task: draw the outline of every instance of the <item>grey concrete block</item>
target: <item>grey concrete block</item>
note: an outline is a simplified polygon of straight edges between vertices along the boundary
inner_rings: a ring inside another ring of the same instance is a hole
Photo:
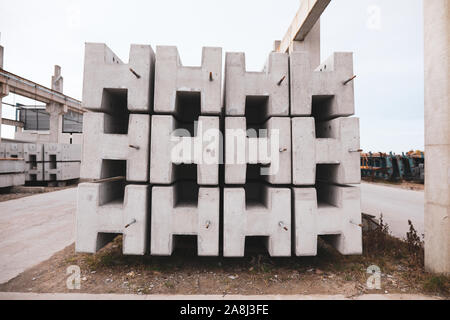
[[[44,160],[44,145],[42,144],[27,143],[23,145],[23,152],[24,160],[27,162],[43,162]],[[81,154],[81,148],[80,150],[80,156]]]
[[[149,175],[149,158],[150,124],[150,116],[141,114],[131,114],[129,117],[127,134],[107,133],[113,132],[114,124],[114,118],[106,113],[85,113],[83,126],[84,130],[83,156],[81,171],[81,178],[88,179],[98,179],[126,175],[127,181],[142,182],[147,182]],[[120,169],[116,171],[113,164],[104,162],[104,160],[122,160],[126,161],[126,165],[125,172]]]
[[[5,149],[5,158],[24,158],[23,148],[23,144],[21,143],[4,143]]]
[[[24,160],[6,159],[0,159],[0,174],[19,173],[24,173],[25,171],[25,162]]]
[[[0,188],[4,188],[8,187],[24,185],[25,183],[25,174],[23,173],[12,173],[10,174],[0,174]]]
[[[310,116],[314,113],[315,117],[322,120],[327,120],[338,117],[354,115],[354,86],[353,81],[343,84],[353,76],[353,58],[352,53],[335,53],[314,71],[310,70],[310,58],[308,52],[298,52],[294,51],[290,55],[291,116]]]
[[[224,188],[224,236],[223,251],[225,257],[244,257],[245,236],[266,236],[268,253],[272,256],[286,257],[291,256],[291,190],[287,188],[273,188],[265,186],[260,186],[261,190],[257,191],[258,202],[247,201],[246,198],[250,196],[245,193],[253,193],[253,190],[241,188]]]
[[[125,107],[129,112],[148,113],[151,111],[153,91],[154,57],[154,53],[150,45],[131,45],[128,65],[122,62],[105,44],[95,43],[87,43],[85,49],[84,81],[83,82],[83,107],[95,111],[115,113],[117,108],[121,108],[124,106],[118,104],[116,98],[118,94],[126,98]]]
[[[293,188],[294,201],[295,229],[295,251],[297,256],[317,256],[317,242],[318,236],[326,236],[331,243],[341,254],[348,255],[357,255],[362,254],[361,200],[359,187],[349,187],[332,185],[320,184],[317,189],[313,188]]]
[[[220,192],[219,188],[211,188],[199,187],[198,194],[193,191],[192,185],[181,183],[175,186],[161,187],[153,187],[152,192],[151,255],[168,256],[172,254],[174,249],[174,236],[179,235],[197,235],[198,253],[199,256],[218,256],[219,252],[219,220]],[[185,195],[191,192],[194,194]]]
[[[171,184],[179,178],[186,179],[186,177],[177,177],[176,172],[179,169],[176,167],[183,164],[196,165],[197,169],[197,176],[192,179],[196,179],[198,184],[208,186],[219,184],[220,137],[219,117],[210,117],[200,116],[197,123],[195,135],[185,130],[180,131],[177,120],[172,116],[154,115],[152,119],[150,174],[150,183],[155,184]]]
[[[155,87],[155,96],[154,111],[157,113],[165,113],[176,114],[178,118],[182,118],[185,112],[191,112],[191,110],[182,110],[193,106],[191,104],[200,104],[201,115],[220,115],[222,110],[222,99],[221,95],[222,85],[222,48],[204,47],[202,51],[202,65],[198,67],[186,67],[182,65],[176,46],[158,46],[156,50]]]
[[[243,116],[250,112],[258,114],[264,120],[272,116],[289,116],[289,59],[288,54],[272,52],[269,56],[267,64],[262,72],[247,72],[245,64],[245,53],[233,53],[227,52],[225,63],[225,108],[227,116]]]
[[[54,162],[77,161],[81,161],[81,153],[82,149],[81,145],[73,144],[63,144],[51,143],[47,143],[43,145],[44,153],[44,161],[49,162],[53,161]]]
[[[147,252],[148,242],[148,229],[147,231],[149,212],[149,186],[141,185],[129,185],[125,186],[123,181],[112,181],[100,183],[90,183],[80,184],[78,188],[77,224],[76,233],[76,252],[91,253],[95,253],[113,239],[116,234],[123,234],[123,253],[127,255],[143,255]]]
[[[40,181],[44,181],[44,163],[42,162],[28,162],[26,163],[25,174],[25,180],[28,182]]]
[[[360,157],[359,118],[338,118],[330,121],[326,121],[315,123],[314,118],[292,118],[293,172],[293,185],[314,185],[317,179],[340,184],[357,184],[361,182],[360,161]]]
[[[248,164],[257,164],[262,165],[260,172],[260,179],[267,181],[272,184],[291,184],[291,170],[292,163],[291,146],[291,120],[288,118],[274,117],[269,119],[260,129],[268,130],[265,135],[255,136],[254,131],[247,132],[246,118],[242,117],[226,117],[225,122],[225,184],[245,184],[247,176]]]
[[[80,178],[80,172],[81,162],[58,162],[54,163],[50,162],[46,162],[44,165],[44,181],[64,181],[78,179]]]

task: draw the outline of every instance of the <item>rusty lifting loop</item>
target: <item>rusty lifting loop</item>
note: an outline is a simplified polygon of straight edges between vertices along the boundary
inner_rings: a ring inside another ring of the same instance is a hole
[[[139,79],[142,77],[135,71],[131,68],[128,69]]]
[[[346,85],[350,82],[354,80],[357,76],[355,75],[353,76],[347,80],[343,82],[343,85]]]
[[[137,222],[136,219],[133,219],[131,222],[126,225],[125,225],[124,229],[125,227],[125,229],[129,227]]]
[[[277,85],[280,86],[286,78],[286,75],[285,75],[278,81]]]
[[[286,225],[281,221],[280,221],[278,225],[280,225],[278,226],[282,228],[286,231],[288,231],[288,229]]]

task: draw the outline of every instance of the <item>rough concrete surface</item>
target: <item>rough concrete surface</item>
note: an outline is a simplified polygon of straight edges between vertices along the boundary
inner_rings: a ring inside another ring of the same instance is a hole
[[[75,241],[75,218],[77,189],[72,188],[61,191],[36,195],[24,198],[0,203],[0,283],[4,283],[29,268],[49,258],[55,253],[63,249]]]
[[[424,18],[425,90],[425,152],[426,156],[425,169],[426,174],[425,181],[425,212],[425,231],[427,240],[425,244],[425,263],[427,270],[433,272],[450,274],[450,137],[450,14],[450,2],[446,0],[424,0]]]
[[[143,185],[129,185],[125,186],[121,180],[98,183],[88,183],[80,184],[78,188],[77,227],[77,231],[76,252],[95,253],[111,240],[118,234],[123,234],[123,250],[124,254],[135,255],[142,255],[146,253],[148,240],[147,232],[149,207],[148,208],[149,194],[149,186]]]

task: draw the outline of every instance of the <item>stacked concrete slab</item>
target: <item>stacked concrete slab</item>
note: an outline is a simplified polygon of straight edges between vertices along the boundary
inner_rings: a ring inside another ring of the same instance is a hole
[[[129,63],[123,63],[105,44],[86,43],[83,95],[83,107],[92,111],[84,114],[83,143],[81,177],[92,181],[79,185],[78,199],[76,251],[94,253],[118,234],[124,234],[124,254],[142,255],[147,252],[148,245],[149,205],[149,184],[150,112],[153,101],[154,65],[154,53],[150,45],[131,45]]]
[[[189,235],[197,237],[198,256],[219,256],[220,198],[219,177],[220,135],[220,117],[222,113],[222,48],[203,47],[201,67],[183,66],[177,48],[172,46],[157,46],[156,53],[154,114],[152,120],[150,175],[150,183],[154,185],[152,189],[151,248],[150,253],[154,255],[171,255],[176,246],[175,237]]]
[[[362,254],[362,241],[360,191],[358,186],[360,182],[359,157],[360,148],[359,129],[359,119],[350,117],[354,112],[353,62],[351,53],[336,53],[315,69],[311,68],[309,52],[294,52],[290,54],[292,135],[293,185],[293,205],[295,236],[295,253],[299,256],[317,255],[317,237],[324,236],[341,254]]]
[[[23,159],[17,158],[5,158],[0,155],[0,188],[4,188],[23,185],[25,184],[25,163]]]
[[[222,49],[203,47],[201,66],[183,66],[176,46],[158,46],[154,55],[150,46],[131,46],[129,63],[125,64],[104,44],[86,44],[83,98],[84,107],[93,111],[85,114],[82,170],[81,177],[92,181],[79,186],[76,251],[94,253],[118,234],[124,234],[124,254],[168,256],[172,254],[182,236],[194,236],[197,240],[197,254],[203,256],[243,257],[248,237],[262,238],[270,255],[280,257],[317,255],[318,236],[330,241],[341,254],[358,254],[362,252],[361,231],[359,148],[359,121],[354,117],[353,66],[351,53],[337,53],[320,65],[314,67],[308,52],[270,53],[265,67],[260,73],[246,70],[244,53],[225,53],[224,84],[222,89]]]
[[[25,163],[25,182],[61,182],[80,178],[81,145],[76,145],[49,143],[42,144],[30,143],[2,143],[1,147],[6,158],[10,158],[23,159]]]
[[[225,123],[225,174],[224,205],[224,257],[243,257],[246,237],[254,236],[263,237],[270,256],[291,256],[291,189],[282,185],[291,185],[291,127],[289,115],[289,54],[272,52],[269,56],[268,61],[262,72],[247,72],[244,53],[227,53],[225,61],[225,93],[224,97],[226,114]]]

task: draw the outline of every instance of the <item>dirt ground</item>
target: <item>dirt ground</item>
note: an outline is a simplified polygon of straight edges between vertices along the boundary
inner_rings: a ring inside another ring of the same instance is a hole
[[[396,187],[409,190],[422,191],[424,190],[424,185],[423,183],[419,183],[408,181],[397,181],[393,182],[379,179],[372,180],[371,178],[365,178],[361,179],[365,182],[394,187]]]
[[[75,254],[73,244],[61,251],[48,260],[28,270],[0,287],[1,292],[18,292],[57,293],[74,292],[66,288],[67,268],[72,265],[81,267],[81,288],[78,292],[89,293],[183,294],[219,294],[223,295],[238,294],[248,295],[259,294],[343,294],[349,297],[356,296],[366,293],[422,293],[450,298],[450,277],[429,275],[423,271],[423,250],[418,250],[409,244],[374,231],[364,234],[364,254],[360,256],[342,256],[326,243],[320,239],[317,257],[301,258],[270,258],[258,243],[248,243],[246,257],[237,259],[196,257],[195,243],[184,238],[184,245],[175,251],[172,257],[138,257],[122,256],[121,251],[122,236],[118,237],[95,255],[83,254]],[[369,290],[366,285],[368,277],[367,268],[372,265],[378,265],[381,270],[381,290]]]
[[[2,202],[17,199],[34,195],[42,193],[46,193],[51,192],[77,187],[77,184],[73,184],[62,187],[38,186],[23,186],[7,188],[0,188],[0,202]]]

